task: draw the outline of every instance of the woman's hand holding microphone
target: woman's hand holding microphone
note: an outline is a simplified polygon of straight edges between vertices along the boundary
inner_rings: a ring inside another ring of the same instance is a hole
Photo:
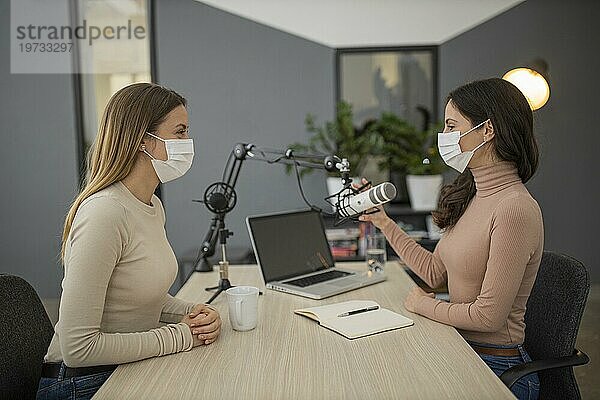
[[[381,229],[387,222],[391,220],[391,219],[385,212],[382,205],[374,208],[380,211],[372,214],[361,215],[359,218],[360,221],[370,222],[378,228]],[[351,184],[356,189],[360,188],[363,185],[367,184],[368,182],[367,178],[362,178],[361,184]],[[371,185],[367,185],[362,191],[365,191],[371,188]]]

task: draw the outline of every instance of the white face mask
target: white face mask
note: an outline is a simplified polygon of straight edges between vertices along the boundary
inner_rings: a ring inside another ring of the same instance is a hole
[[[442,132],[438,133],[438,148],[440,155],[446,164],[461,173],[465,170],[468,164],[473,156],[475,151],[481,147],[487,142],[485,140],[479,145],[472,150],[463,152],[460,146],[460,138],[478,128],[488,121],[489,120],[484,121],[463,134],[459,131],[454,131],[446,133]]]
[[[155,170],[160,181],[165,183],[180,177],[186,173],[191,168],[194,152],[193,139],[163,139],[151,133],[147,132],[147,134],[156,138],[164,142],[167,155],[167,160],[161,160],[157,159],[144,150],[143,151],[151,158],[151,162]]]

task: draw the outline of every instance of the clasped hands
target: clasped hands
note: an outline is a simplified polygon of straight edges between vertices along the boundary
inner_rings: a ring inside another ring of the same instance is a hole
[[[214,342],[220,334],[221,328],[221,319],[218,312],[204,304],[198,304],[194,306],[189,314],[185,315],[181,321],[189,326],[194,340],[194,347],[201,345],[208,345]]]

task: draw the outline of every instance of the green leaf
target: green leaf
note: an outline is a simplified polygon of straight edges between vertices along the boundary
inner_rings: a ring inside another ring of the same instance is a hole
[[[312,154],[334,154],[342,158],[347,158],[350,163],[352,174],[361,175],[362,171],[371,156],[383,156],[385,160],[378,163],[379,168],[392,170],[406,174],[437,174],[442,172],[446,167],[437,151],[436,134],[441,128],[441,124],[437,124],[422,132],[405,120],[390,112],[383,112],[380,118],[368,121],[360,128],[355,127],[353,123],[353,113],[352,106],[348,103],[343,101],[337,104],[335,117],[333,121],[327,121],[322,125],[318,125],[315,117],[311,114],[307,114],[305,118],[306,131],[313,134],[307,144],[295,143],[290,146],[294,150]],[[286,166],[286,171],[289,175],[293,172],[292,166]],[[429,165],[421,163],[426,156],[430,161]],[[311,173],[311,169],[302,169],[302,174]]]

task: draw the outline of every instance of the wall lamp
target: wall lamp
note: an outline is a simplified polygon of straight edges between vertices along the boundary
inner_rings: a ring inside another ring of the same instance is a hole
[[[515,68],[505,73],[502,78],[510,82],[520,89],[527,99],[533,111],[537,110],[546,104],[550,95],[550,90],[547,77],[548,65],[543,59],[536,59],[524,67]]]

